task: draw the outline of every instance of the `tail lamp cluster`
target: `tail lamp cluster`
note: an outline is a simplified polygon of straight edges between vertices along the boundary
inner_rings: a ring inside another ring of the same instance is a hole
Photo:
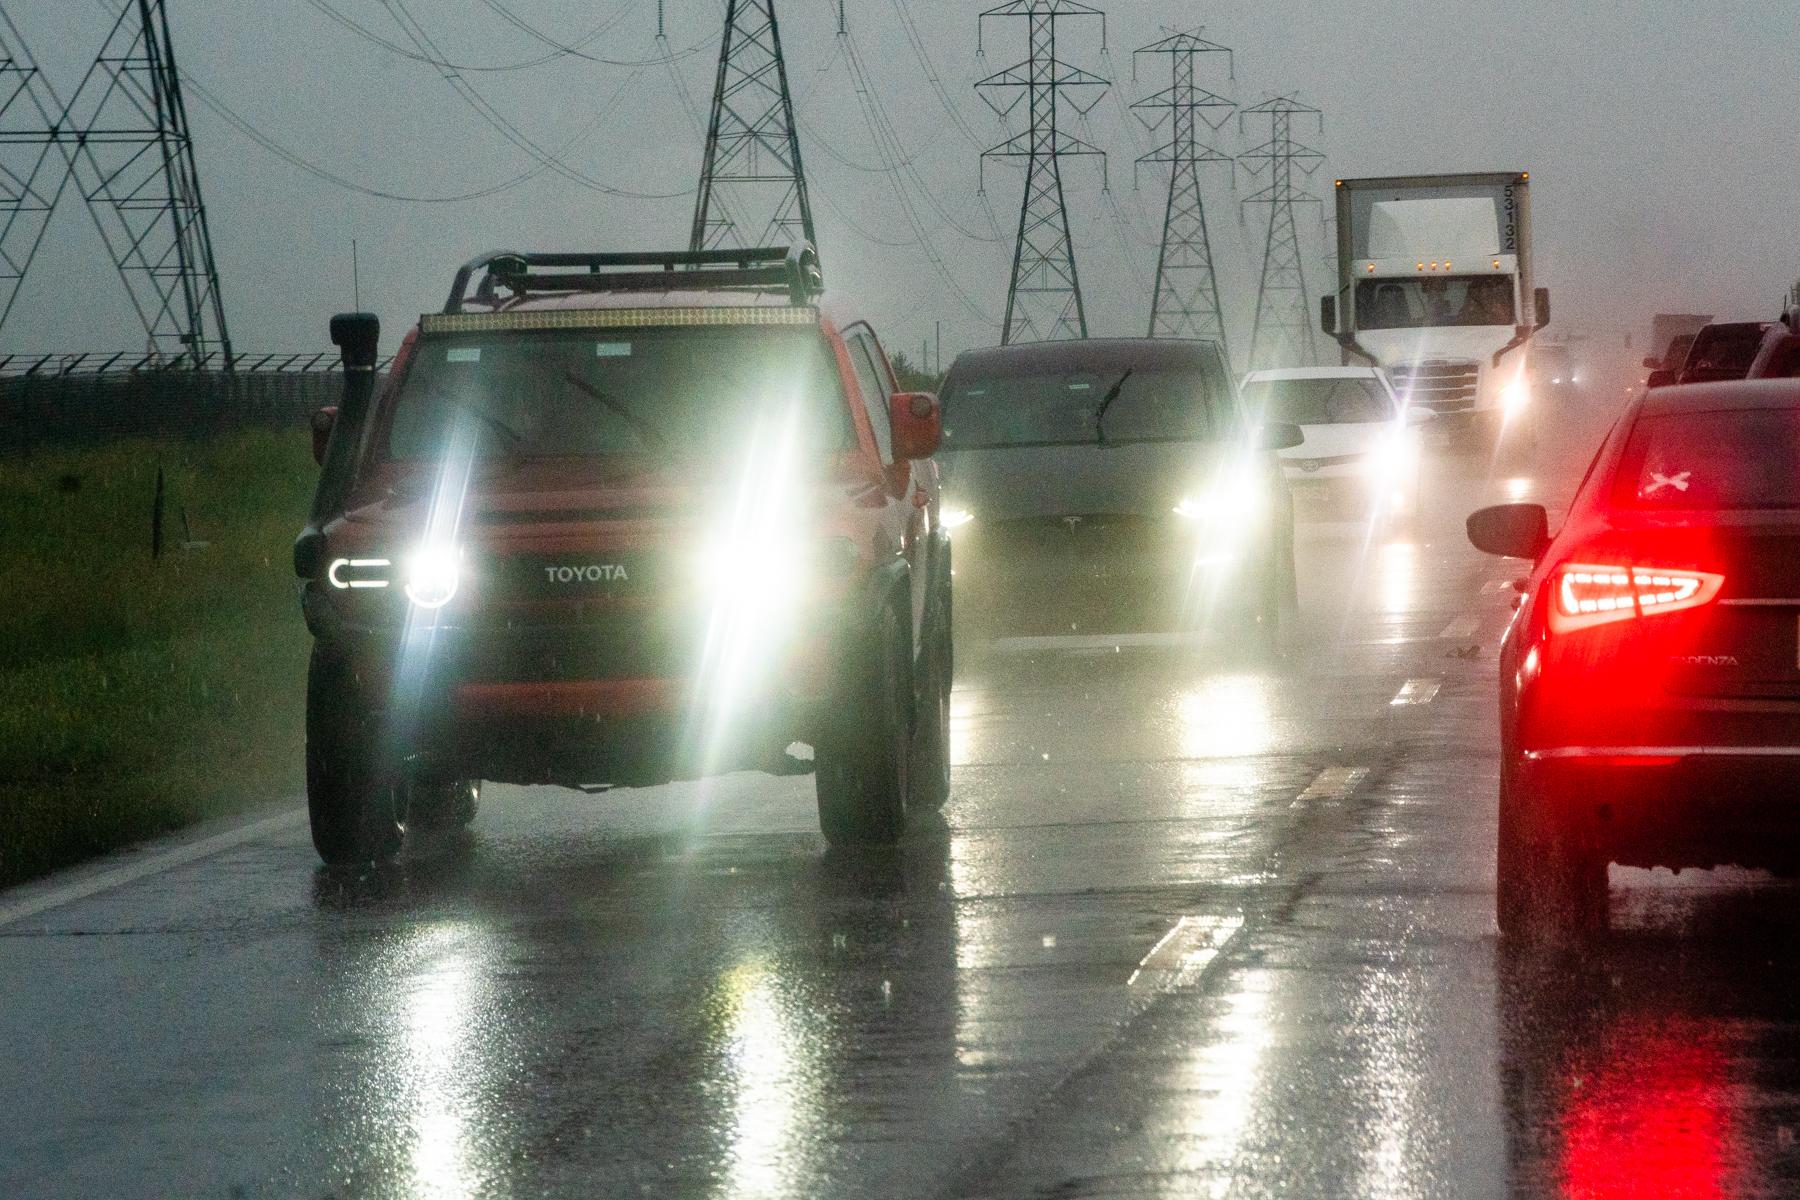
[[[1664,614],[1704,606],[1717,597],[1724,583],[1723,575],[1686,569],[1570,563],[1558,569],[1552,579],[1553,595],[1548,624],[1554,632],[1565,632],[1644,616]]]

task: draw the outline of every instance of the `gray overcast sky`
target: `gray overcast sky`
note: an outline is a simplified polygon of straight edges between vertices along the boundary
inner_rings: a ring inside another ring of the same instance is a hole
[[[1150,58],[1134,84],[1129,49],[1195,25],[1237,51],[1235,83],[1217,69],[1207,84],[1247,104],[1289,90],[1326,111],[1315,193],[1326,196],[1332,176],[1491,169],[1532,170],[1541,281],[1554,289],[1559,327],[1636,332],[1658,308],[1764,316],[1800,273],[1800,115],[1795,92],[1800,3],[1621,3],[1235,0],[1203,5],[1126,0],[1108,9],[1110,56],[1101,56],[1098,23],[1070,22],[1058,48],[1065,59],[1116,80],[1084,134],[1109,152],[1116,217],[1091,162],[1071,163],[1065,180],[1094,333],[1142,333],[1161,211],[1161,179],[1145,170],[1134,193],[1132,160],[1158,139],[1126,118],[1122,104],[1164,86]],[[528,69],[466,76],[490,103],[540,144],[560,149],[585,173],[628,191],[685,193],[656,201],[607,196],[547,172],[484,200],[434,205],[370,199],[314,178],[260,148],[193,97],[188,100],[234,339],[243,350],[319,347],[329,313],[350,306],[350,240],[360,242],[364,304],[382,314],[388,346],[419,312],[439,306],[456,263],[485,248],[643,248],[684,244],[702,141],[674,80],[702,110],[709,97],[723,5],[717,0],[667,0],[672,67],[658,61],[653,0],[507,0],[516,15],[569,42],[612,24],[587,50],[652,66],[602,66],[567,57]],[[846,0],[851,32],[918,176],[901,182],[884,173],[835,32],[835,0],[782,0],[780,10],[834,309],[873,320],[891,346],[914,353],[941,317],[947,352],[997,339],[1022,174],[990,168],[987,187],[1000,238],[976,195],[977,153],[930,88],[902,18],[911,20],[967,126],[986,142],[1006,136],[969,84],[1024,56],[1023,22],[990,22],[986,59],[975,57],[977,3]],[[476,115],[434,69],[359,38],[304,0],[169,0],[178,58],[186,74],[293,151],[372,188],[443,195],[486,187],[535,165]],[[6,350],[129,348],[141,341],[86,214],[75,203],[64,208],[0,344]],[[108,26],[104,0],[27,0],[6,6],[65,95]],[[406,0],[448,56],[473,65],[539,59],[546,49],[475,0]],[[1208,211],[1238,338],[1247,337],[1261,210],[1240,216],[1229,169],[1213,168]],[[340,11],[395,42],[405,38],[378,0],[327,0]],[[873,244],[846,225],[845,216],[886,241],[914,241],[895,189],[903,186],[933,246]],[[1309,289],[1322,293],[1326,279],[1320,217],[1307,213]],[[1262,140],[1231,123],[1214,140],[1228,154]],[[978,320],[945,286],[934,256],[994,325]]]

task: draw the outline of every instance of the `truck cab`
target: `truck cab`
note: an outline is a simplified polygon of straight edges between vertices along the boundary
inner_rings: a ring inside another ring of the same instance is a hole
[[[1346,366],[1358,359],[1384,370],[1408,405],[1421,407],[1438,416],[1500,426],[1524,420],[1531,401],[1528,342],[1548,321],[1548,296],[1533,284],[1527,173],[1337,180],[1339,284],[1336,293],[1323,299],[1322,325],[1341,345]]]

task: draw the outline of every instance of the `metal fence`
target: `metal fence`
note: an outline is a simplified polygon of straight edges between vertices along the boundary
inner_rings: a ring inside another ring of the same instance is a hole
[[[336,370],[115,370],[90,372],[0,373],[0,454],[29,453],[33,448],[98,443],[131,436],[179,436],[199,438],[238,428],[293,428],[302,426],[313,409],[338,402],[343,377]]]

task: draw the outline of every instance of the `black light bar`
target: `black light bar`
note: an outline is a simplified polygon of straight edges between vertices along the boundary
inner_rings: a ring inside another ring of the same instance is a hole
[[[600,293],[690,290],[786,291],[793,305],[811,304],[824,289],[817,251],[806,241],[786,247],[657,252],[593,253],[529,253],[494,251],[476,257],[458,270],[444,312],[458,314],[469,299],[493,304],[496,286],[518,293]],[[471,297],[469,291],[471,278],[486,271]]]

